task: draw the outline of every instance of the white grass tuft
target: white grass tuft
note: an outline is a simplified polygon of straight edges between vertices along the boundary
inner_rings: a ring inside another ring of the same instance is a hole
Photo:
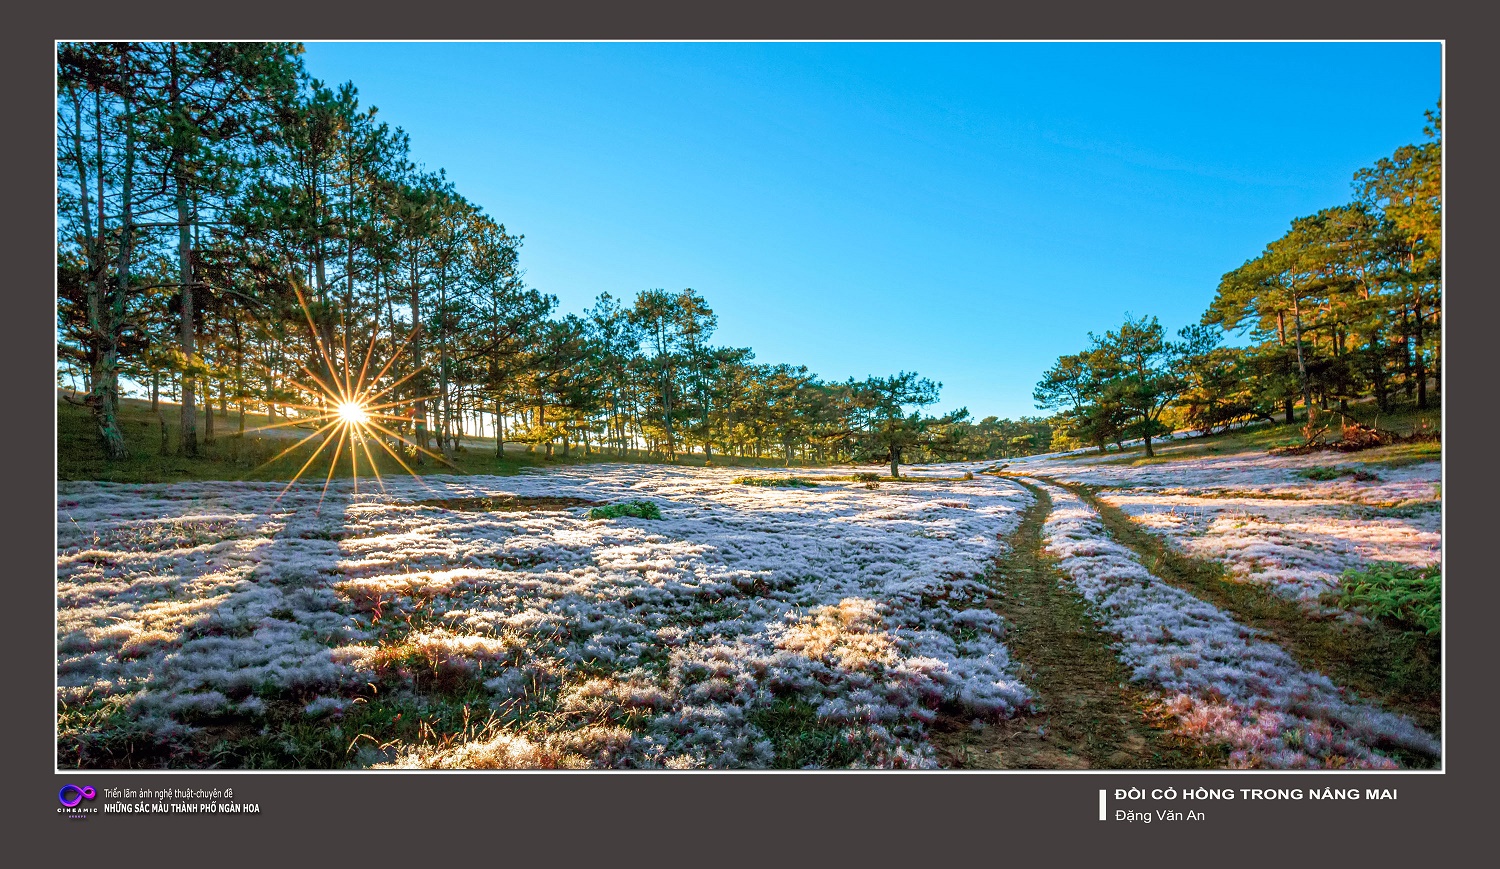
[[[775,762],[773,741],[754,721],[781,698],[797,697],[819,711],[820,726],[854,728],[871,766],[934,766],[925,728],[942,705],[971,717],[1006,717],[1031,702],[1003,643],[1003,623],[981,605],[988,592],[979,579],[1030,501],[1022,488],[990,477],[958,483],[906,483],[870,489],[813,472],[817,487],[785,489],[732,484],[745,471],[611,465],[502,478],[389,480],[385,494],[336,483],[318,508],[321,485],[296,485],[278,502],[276,484],[190,483],[163,485],[63,483],[58,509],[59,692],[67,700],[138,697],[140,713],[189,727],[200,710],[262,717],[272,701],[294,701],[309,715],[330,714],[389,663],[393,641],[403,654],[488,692],[494,711],[541,699],[557,709],[542,731],[487,734],[469,744],[409,747],[396,759],[363,749],[369,761],[424,766],[554,767],[558,766],[757,767]],[[587,521],[586,510],[475,513],[416,505],[417,499],[503,495],[577,497],[606,502],[646,498],[661,506],[662,520]]]

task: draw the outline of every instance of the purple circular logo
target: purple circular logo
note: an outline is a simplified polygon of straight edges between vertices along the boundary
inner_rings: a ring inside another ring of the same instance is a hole
[[[90,786],[79,787],[68,783],[59,792],[58,798],[64,807],[72,808],[80,805],[84,799],[93,800],[97,792]]]

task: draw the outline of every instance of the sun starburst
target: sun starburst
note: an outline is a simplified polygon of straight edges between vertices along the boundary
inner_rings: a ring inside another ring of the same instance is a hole
[[[349,348],[347,323],[341,323],[341,347],[332,347],[325,341],[301,290],[293,287],[307,322],[319,372],[304,364],[299,367],[305,379],[293,379],[290,383],[306,400],[302,402],[284,402],[283,407],[297,410],[298,417],[251,430],[260,431],[312,425],[314,429],[256,468],[263,469],[315,440],[321,440],[277,497],[284,495],[332,444],[333,450],[319,503],[319,507],[346,451],[355,493],[359,490],[360,454],[364,456],[366,466],[384,492],[384,482],[370,444],[375,444],[416,480],[422,480],[401,454],[427,456],[462,474],[447,458],[406,436],[400,429],[417,420],[416,409],[436,394],[394,398],[395,390],[415,379],[426,367],[420,364],[399,378],[387,378],[396,362],[413,342],[414,330],[372,375],[378,329],[372,326],[370,339],[357,370]]]

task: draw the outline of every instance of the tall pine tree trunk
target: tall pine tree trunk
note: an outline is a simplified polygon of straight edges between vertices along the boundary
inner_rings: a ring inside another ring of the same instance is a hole
[[[672,427],[671,391],[668,370],[664,365],[662,375],[662,389],[664,413],[663,417],[666,436],[666,449],[668,458],[671,462],[676,460],[676,452],[675,439]]]
[[[1294,288],[1292,297],[1293,305],[1296,352],[1296,356],[1303,400],[1308,412],[1308,423],[1312,423],[1314,411],[1311,396],[1309,381],[1304,356],[1304,346],[1302,326],[1300,315],[1300,303]]]
[[[237,311],[232,319],[236,354],[235,388],[238,410],[238,434],[242,437],[245,430],[246,404],[244,373],[244,351],[242,331]]]
[[[205,375],[203,382],[204,428],[204,443],[213,443],[215,439],[213,397],[213,383],[211,375]],[[204,346],[201,330],[202,324],[201,319],[198,324],[201,333],[197,336],[197,342],[199,346]]]
[[[179,180],[179,189],[177,209],[179,224],[179,280],[182,288],[179,312],[179,348],[184,366],[181,381],[179,452],[187,456],[197,456],[197,434],[195,376],[191,366],[195,351],[194,342],[194,296],[192,282],[192,264],[188,225],[188,212],[183,181]]]
[[[195,327],[193,273],[189,203],[189,183],[186,157],[180,144],[172,151],[174,186],[174,198],[177,218],[179,283],[181,287],[179,315],[179,349],[184,367],[181,378],[179,453],[189,457],[198,455],[195,383],[193,368]],[[169,46],[171,60],[170,91],[169,95],[174,112],[182,112],[178,50],[176,44]]]
[[[495,410],[495,455],[497,459],[503,459],[504,441],[504,427],[502,411],[502,398],[498,391],[494,394]]]
[[[87,164],[83,155],[81,119],[82,105],[74,91],[72,95],[75,112],[74,157],[77,163],[83,224],[91,276],[86,287],[86,302],[91,348],[85,404],[90,408],[106,459],[119,460],[129,455],[118,422],[118,358],[120,333],[123,322],[125,292],[128,285],[131,213],[130,193],[133,158],[133,134],[127,119],[123,198],[124,204],[117,281],[111,281],[107,272],[105,245],[104,170],[101,94],[95,93],[95,111],[98,230],[95,234],[90,215]],[[128,119],[128,98],[125,104]]]
[[[1389,411],[1389,402],[1384,369],[1383,348],[1380,342],[1378,330],[1372,329],[1369,334],[1369,339],[1373,364],[1371,369],[1373,385],[1377,402],[1377,406],[1382,413]]]
[[[1414,333],[1415,369],[1417,384],[1417,407],[1424,410],[1427,406],[1427,378],[1425,362],[1424,341],[1424,332],[1421,294],[1419,290],[1414,308]]]
[[[420,302],[415,252],[410,261],[410,301],[412,316],[412,337],[410,343],[412,350],[412,367],[415,372],[421,368],[421,342],[422,332],[420,316]],[[419,448],[416,453],[414,459],[417,464],[424,464],[424,451],[427,446],[427,427],[426,400],[423,398],[413,403],[414,438]],[[410,387],[415,395],[421,396],[422,383],[425,378],[419,373],[415,373]]]
[[[1279,345],[1284,350],[1287,344],[1286,335],[1284,311],[1278,309],[1277,314]],[[1290,424],[1294,422],[1294,401],[1291,397],[1284,400],[1284,405],[1285,423]]]
[[[1412,399],[1414,392],[1414,385],[1411,360],[1410,323],[1410,309],[1403,305],[1401,316],[1401,323],[1402,327],[1400,340],[1401,368],[1403,392],[1408,400]]]
[[[441,414],[440,438],[443,454],[451,459],[453,452],[449,445],[449,437],[452,431],[453,410],[450,396],[448,362],[448,336],[446,300],[446,265],[440,267],[439,276],[439,297],[437,310],[439,331],[439,379]]]

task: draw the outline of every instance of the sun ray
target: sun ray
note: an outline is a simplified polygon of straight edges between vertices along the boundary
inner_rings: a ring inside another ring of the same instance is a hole
[[[349,450],[351,465],[352,494],[356,496],[359,492],[359,483],[357,453],[356,448],[360,430],[356,427],[346,426],[346,428],[349,432]]]
[[[372,405],[366,402],[362,405],[366,412],[376,411],[392,407],[414,403],[418,401],[430,400],[439,397],[438,392],[430,395],[419,398],[399,400],[376,405]],[[392,416],[387,413],[382,416]]]
[[[250,434],[295,426],[299,426],[314,423],[332,415],[329,414],[320,414],[316,417],[301,417],[283,422],[245,428],[245,433]],[[282,405],[290,407],[294,405]]]
[[[320,494],[315,513],[320,513],[327,491],[338,465],[338,460],[342,452],[345,441],[349,435],[349,426],[343,424],[339,431],[339,439],[333,456],[330,461],[329,470]],[[355,485],[357,492],[357,481]]]
[[[420,368],[411,372],[387,386],[378,392],[366,397],[366,401],[372,401],[378,399],[412,378],[421,373],[424,369]]]
[[[400,345],[392,354],[376,375],[369,381],[372,386],[380,381],[396,360],[415,337],[417,333],[415,328],[409,332]],[[384,392],[366,397],[366,401],[372,401],[385,393]],[[392,388],[408,379],[403,378],[392,384]],[[423,370],[420,366],[413,374]]]
[[[300,477],[313,462],[323,451],[331,441],[331,438],[325,438],[313,453],[293,476],[291,480],[277,497],[278,502],[297,481]],[[337,425],[336,422],[330,425]]]
[[[370,362],[372,358],[377,338],[379,334],[378,323],[371,330],[370,335],[370,339],[363,359],[358,377],[355,382],[362,385],[367,383],[373,385],[374,382],[378,382],[379,376],[370,381],[366,381],[365,377],[368,372]],[[363,402],[367,403],[368,399],[361,399]]]
[[[421,476],[411,469],[396,451],[391,448],[383,439],[376,439],[377,444],[383,449],[410,475],[420,484],[429,491],[434,491],[433,487]],[[392,436],[402,443],[407,443],[400,435],[392,433]]]
[[[338,423],[334,421],[308,434],[270,459],[253,469],[250,473],[255,473],[265,468],[334,426]],[[292,482],[296,482],[295,476]]]
[[[460,473],[464,473],[458,466],[454,464],[443,455],[431,451],[422,446],[406,440],[404,437],[372,421],[370,425],[398,439],[424,454]]]
[[[359,440],[358,444],[364,451],[367,457],[367,461],[380,489],[383,494],[388,493],[379,470],[378,465],[369,448],[368,444],[369,438],[366,437]]]
[[[370,425],[374,428],[398,440],[405,445],[439,461],[454,467],[440,453],[435,453],[407,438],[401,434],[372,421]]]
[[[327,394],[297,381],[289,381],[290,384],[308,395],[316,397],[322,403],[316,404],[304,404],[293,401],[285,401],[278,403],[282,406],[310,412],[317,414],[326,412],[326,402]]]
[[[325,383],[304,364],[301,368],[323,391],[321,393],[295,381],[292,381],[293,385],[309,393],[320,397],[331,398],[338,402],[347,401],[348,397]]]
[[[343,348],[344,363],[342,372],[344,383],[344,394],[346,401],[354,401],[356,397],[350,382],[350,368],[349,363],[350,357],[348,339],[348,328],[347,313],[341,306],[339,310],[340,328],[340,336]]]
[[[337,367],[333,361],[328,348],[324,344],[309,307],[299,286],[294,282],[292,288],[304,314],[310,330],[311,343],[316,347],[328,367],[330,374],[335,371]],[[302,369],[312,376],[306,365],[302,365]],[[335,391],[325,385],[323,385],[331,393]]]

